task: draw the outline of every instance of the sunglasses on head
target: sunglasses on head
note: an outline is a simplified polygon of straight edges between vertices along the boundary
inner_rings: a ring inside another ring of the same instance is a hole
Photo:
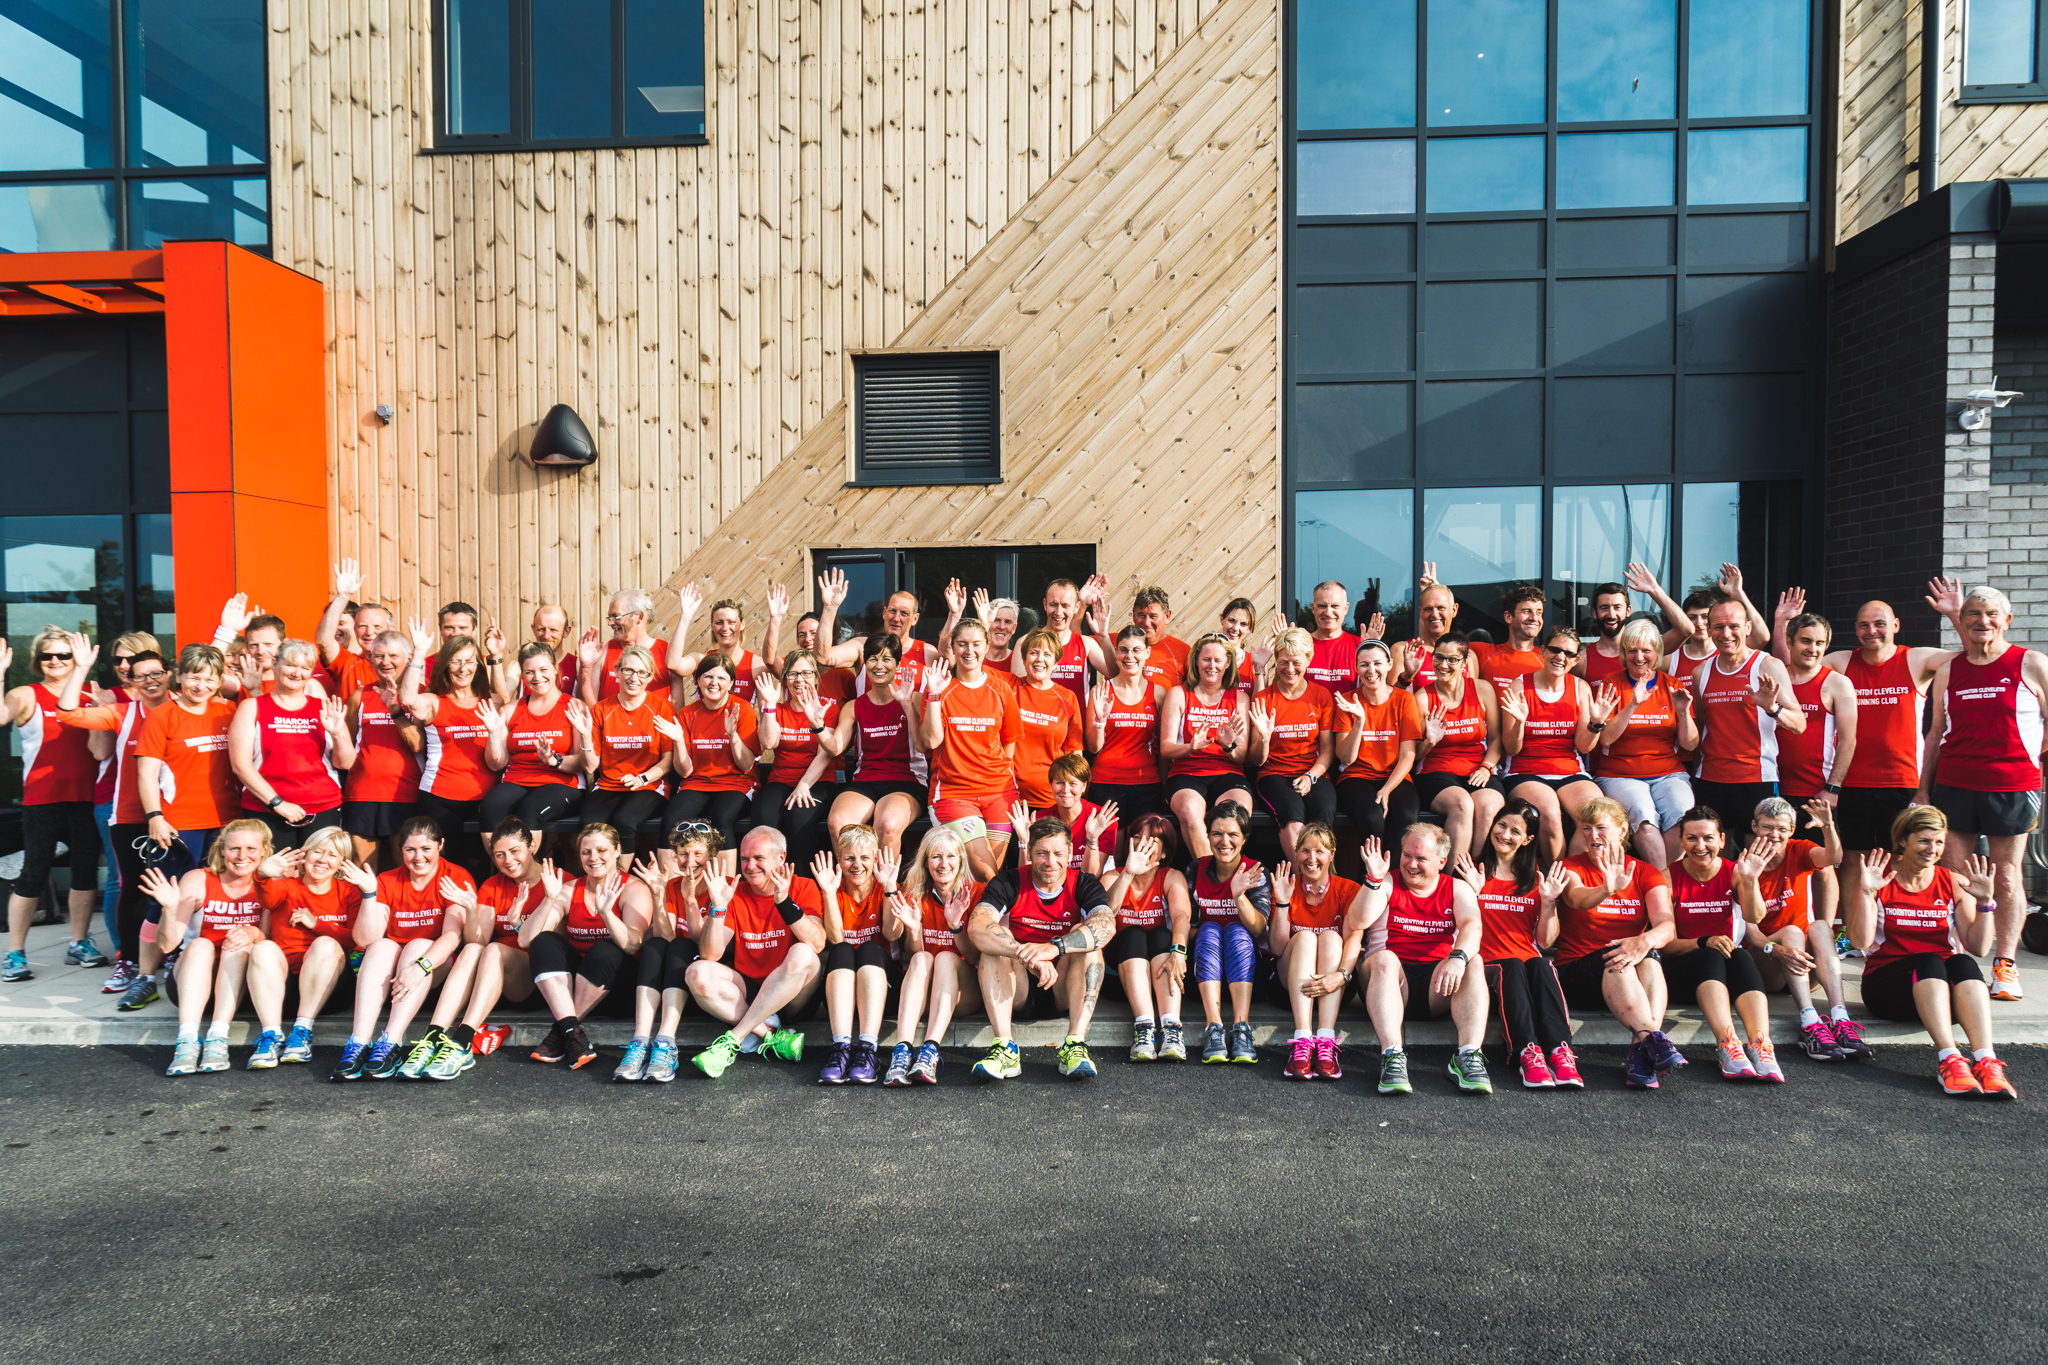
[[[710,823],[701,821],[687,821],[676,824],[672,829],[671,834],[707,834],[712,832],[714,827]]]

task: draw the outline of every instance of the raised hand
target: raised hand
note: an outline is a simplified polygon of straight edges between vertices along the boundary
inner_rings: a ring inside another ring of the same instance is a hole
[[[180,894],[177,884],[159,869],[152,867],[143,872],[139,884],[142,891],[154,900],[166,911],[176,911],[180,902]]]
[[[1468,852],[1459,851],[1453,869],[1456,875],[1470,885],[1475,892],[1483,889],[1485,882],[1484,874],[1471,858]]]
[[[1253,860],[1247,858],[1241,860],[1231,879],[1229,889],[1234,897],[1245,895],[1249,889],[1261,883],[1264,879],[1264,871],[1262,866]]]
[[[1620,893],[1628,885],[1630,878],[1627,857],[1617,845],[1607,845],[1598,850],[1596,862],[1603,874],[1603,887],[1609,897]]]
[[[837,892],[842,882],[842,876],[835,857],[829,852],[820,851],[814,858],[811,868],[811,877],[828,903]]]
[[[1590,711],[1591,722],[1596,728],[1602,726],[1620,710],[1623,704],[1623,698],[1618,688],[1611,682],[1603,682],[1591,692]]]
[[[1647,595],[1653,595],[1660,585],[1646,564],[1638,562],[1632,562],[1627,565],[1623,582],[1631,591]]]
[[[74,656],[74,667],[88,677],[100,654],[100,648],[86,635],[80,631],[69,636]]]
[[[595,670],[602,667],[606,652],[605,641],[596,627],[588,627],[579,638],[577,645],[577,655],[580,667],[584,670]]]
[[[704,888],[707,901],[715,911],[722,912],[727,908],[739,885],[738,875],[729,876],[720,871],[716,864],[708,864],[704,870]]]
[[[1010,803],[1009,814],[1013,830],[1020,841],[1027,840],[1029,827],[1033,823],[1031,811],[1027,803],[1020,799]]]
[[[1794,586],[1783,591],[1773,613],[1774,623],[1786,623],[1805,612],[1806,596],[1803,587]]]
[[[888,848],[882,848],[877,856],[875,876],[876,881],[887,891],[893,892],[898,885],[901,869],[901,856],[898,851]]]
[[[1255,701],[1249,709],[1250,724],[1261,738],[1269,741],[1275,727],[1275,719],[1270,710],[1261,702]]]
[[[741,710],[744,704],[734,699],[725,707],[723,713],[725,733],[729,742],[736,738],[739,731]]]
[[[548,899],[555,899],[561,896],[567,884],[567,879],[551,860],[543,859],[539,865],[539,879],[545,895]]]
[[[1126,870],[1132,877],[1143,877],[1159,866],[1161,852],[1160,841],[1151,835],[1132,840],[1128,851]]]
[[[344,558],[335,566],[334,577],[337,597],[354,598],[361,589],[363,578],[358,561]]]
[[[1089,576],[1080,587],[1077,596],[1077,602],[1084,610],[1095,602],[1104,600],[1107,587],[1107,579],[1098,574]]]
[[[947,660],[940,658],[932,660],[926,667],[923,680],[923,689],[928,697],[936,699],[945,691],[952,681],[951,667]]]
[[[1982,905],[1992,900],[1995,894],[1995,886],[1993,878],[1993,865],[1987,857],[1973,856],[1966,861],[1964,869],[1970,894]]]
[[[476,708],[476,714],[478,719],[494,737],[502,737],[507,733],[509,725],[509,714],[498,707],[489,697],[480,700]]]
[[[1383,883],[1388,877],[1391,867],[1391,857],[1377,837],[1368,837],[1360,848],[1362,866],[1368,880]]]
[[[1110,801],[1092,811],[1086,822],[1086,843],[1090,846],[1097,844],[1105,832],[1117,823],[1118,807],[1116,801]]]
[[[624,889],[625,880],[615,866],[601,877],[588,878],[586,883],[595,908],[600,915],[612,913]]]
[[[1674,713],[1689,710],[1693,702],[1692,681],[1690,676],[1673,674],[1668,677],[1667,685]]]
[[[768,613],[771,618],[779,620],[787,617],[790,600],[789,593],[785,585],[771,581],[766,590],[766,601]]]
[[[647,857],[634,864],[631,874],[650,890],[657,905],[664,901],[666,885],[676,877],[658,858]]]
[[[1496,689],[1497,706],[1503,716],[1512,717],[1518,721],[1526,721],[1528,714],[1528,705],[1523,679],[1518,678],[1499,685]]]
[[[943,595],[950,615],[957,617],[964,613],[968,599],[966,590],[957,578],[950,578],[944,590]]]
[[[336,870],[336,877],[352,885],[365,894],[372,892],[377,884],[377,875],[367,867],[348,861],[343,861]]]
[[[1820,832],[1824,839],[1834,821],[1836,795],[1824,791],[1811,800],[1805,803],[1802,808],[1809,817],[1812,823]]]
[[[835,610],[846,601],[850,589],[844,571],[834,568],[818,576],[818,583],[820,598],[824,605]]]
[[[249,604],[246,593],[238,592],[226,600],[220,615],[220,626],[231,635],[240,635],[252,618],[260,613],[260,609]]]
[[[754,677],[755,699],[758,709],[765,715],[775,710],[782,698],[782,692],[779,684],[772,673],[764,668],[756,670]]]
[[[506,637],[493,619],[484,632],[483,644],[484,652],[487,659],[499,660],[504,658],[506,651]]]
[[[467,916],[474,913],[477,907],[477,893],[473,888],[465,887],[450,877],[444,876],[439,881],[439,891],[444,903],[459,909]]]
[[[1439,698],[1432,695],[1425,720],[1425,737],[1430,745],[1434,746],[1442,741],[1446,733],[1448,705]]]
[[[1380,640],[1384,639],[1386,630],[1386,619],[1383,612],[1374,611],[1365,626],[1361,636],[1362,639]]]
[[[1937,576],[1929,580],[1928,593],[1925,599],[1930,607],[1943,617],[1952,617],[1961,611],[1964,599],[1964,585],[1959,578]]]
[[[922,917],[919,906],[899,889],[889,895],[887,903],[891,913],[904,928],[912,944],[921,946],[922,928]]]
[[[681,725],[676,721],[655,713],[649,717],[652,726],[679,748],[686,747],[686,733]]]
[[[1546,907],[1552,906],[1572,884],[1572,876],[1560,860],[1551,866],[1538,883],[1539,903]]]
[[[427,661],[437,654],[436,634],[427,622],[419,618],[408,618],[407,633],[413,646],[413,662],[424,668],[428,666]]]
[[[1333,694],[1333,701],[1336,708],[1362,721],[1366,714],[1362,703],[1355,692],[1341,691]]]
[[[591,740],[594,717],[589,707],[579,698],[571,698],[566,704],[566,716],[573,730],[583,738],[587,745]]]
[[[1106,726],[1111,712],[1114,699],[1113,687],[1107,680],[1096,686],[1089,694],[1089,707],[1094,725],[1098,728]]]
[[[1756,684],[1749,694],[1750,699],[1760,710],[1769,711],[1779,703],[1779,687],[1776,677],[1760,668],[1757,671]]]
[[[784,862],[770,877],[770,895],[777,904],[788,898],[794,876],[794,867]]]
[[[1438,585],[1436,561],[1424,561],[1417,579],[1418,598],[1422,590]]]
[[[948,928],[957,931],[964,923],[975,902],[975,897],[969,883],[964,879],[945,897],[943,909]]]
[[[321,718],[323,726],[330,736],[340,738],[346,734],[346,703],[339,698],[330,696],[323,701],[321,708]]]
[[[1735,861],[1735,875],[1738,880],[1752,883],[1758,880],[1768,868],[1769,852],[1753,843],[1744,849]]]
[[[1743,575],[1741,569],[1733,563],[1724,562],[1721,566],[1722,571],[1717,583],[1719,590],[1730,597],[1738,597],[1742,594],[1743,584]]]

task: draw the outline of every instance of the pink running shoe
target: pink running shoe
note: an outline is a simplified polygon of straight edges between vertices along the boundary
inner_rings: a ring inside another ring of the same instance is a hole
[[[1558,1083],[1547,1062],[1539,1044],[1531,1042],[1519,1053],[1518,1062],[1522,1084],[1527,1088],[1554,1088]]]
[[[1786,1078],[1776,1059],[1773,1046],[1768,1039],[1759,1039],[1749,1045],[1747,1051],[1757,1079],[1776,1084],[1785,1084]]]
[[[1717,1056],[1720,1072],[1724,1079],[1742,1081],[1759,1079],[1758,1072],[1740,1042],[1731,1036],[1721,1042],[1717,1048]]]
[[[1555,1086],[1563,1088],[1584,1088],[1584,1081],[1576,1065],[1575,1055],[1569,1044],[1561,1043],[1549,1054],[1549,1068],[1553,1076]]]
[[[1283,1067],[1283,1074],[1286,1078],[1306,1080],[1312,1078],[1315,1055],[1314,1038],[1294,1038],[1290,1057]]]
[[[1315,1038],[1315,1078],[1335,1081],[1342,1078],[1341,1051],[1336,1038]]]

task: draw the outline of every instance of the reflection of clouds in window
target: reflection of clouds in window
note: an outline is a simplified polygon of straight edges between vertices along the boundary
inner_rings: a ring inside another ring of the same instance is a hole
[[[1425,502],[1424,559],[1437,562],[1439,580],[1453,586],[1463,583],[1498,583],[1537,579],[1540,575],[1541,519],[1540,490],[1533,488],[1497,488],[1461,490],[1429,490]]]
[[[174,568],[172,555],[152,554],[150,558],[150,576],[149,584],[156,592],[170,591],[174,581]]]
[[[704,89],[701,85],[693,86],[639,86],[639,93],[659,114],[704,113]]]
[[[175,181],[148,181],[142,185],[143,197],[147,199],[201,203],[208,203],[208,195],[190,183]]]
[[[1739,482],[1686,484],[1681,521],[1683,556],[1679,578],[1680,596],[1696,588],[1711,587],[1718,581],[1723,563],[1738,561],[1741,500]]]
[[[167,165],[192,166],[209,164],[206,131],[202,128],[146,96],[141,99],[143,149],[147,155]]]
[[[1558,488],[1553,499],[1553,578],[1580,584],[1619,578],[1619,567],[1635,561],[1645,563],[1660,581],[1664,578],[1666,554],[1669,541],[1669,488],[1664,484]]]
[[[9,593],[89,593],[95,590],[95,552],[91,547],[42,543],[30,543],[6,548],[4,557],[6,589]]]
[[[0,186],[0,250],[33,252],[106,250],[114,246],[114,228],[105,184],[77,183],[57,185]]]
[[[75,117],[83,117],[83,60],[0,14],[0,79],[5,81]],[[100,22],[105,23],[103,10]]]
[[[267,209],[267,181],[260,179],[251,178],[232,181],[235,196],[260,211]]]

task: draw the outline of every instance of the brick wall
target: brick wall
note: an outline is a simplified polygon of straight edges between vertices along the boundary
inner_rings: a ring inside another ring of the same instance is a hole
[[[2008,408],[1994,412],[1990,432],[1986,540],[1990,578],[2014,600],[2017,624],[2012,637],[2037,648],[2048,642],[2048,537],[2042,524],[2048,521],[2048,330],[2010,331],[1994,332],[1994,369],[1999,387],[2024,392]]]

